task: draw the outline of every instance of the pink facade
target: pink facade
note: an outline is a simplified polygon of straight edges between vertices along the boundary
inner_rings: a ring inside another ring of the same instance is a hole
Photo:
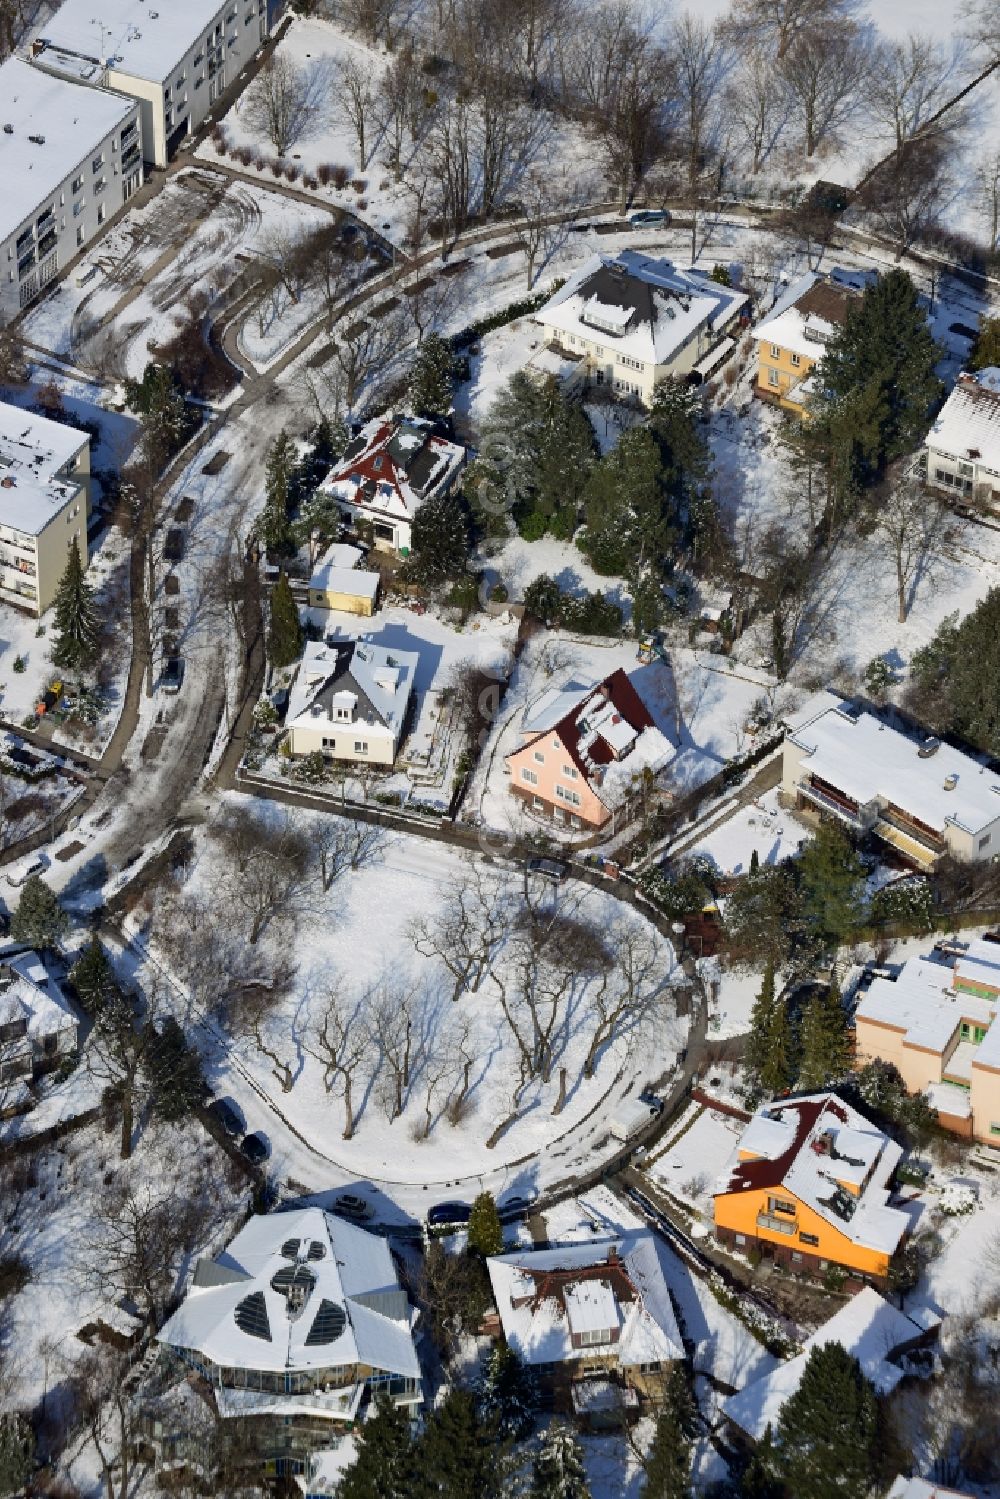
[[[584,773],[576,766],[556,728],[528,743],[509,757],[510,789],[537,811],[552,815],[561,811],[570,823],[575,816],[583,826],[600,827],[607,821],[611,814],[589,783]]]

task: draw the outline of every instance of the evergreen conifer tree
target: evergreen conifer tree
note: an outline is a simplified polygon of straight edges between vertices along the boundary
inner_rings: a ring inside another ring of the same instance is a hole
[[[76,994],[83,1008],[92,1017],[98,1014],[116,987],[114,977],[103,946],[95,933],[72,969],[71,978]]]
[[[595,463],[595,436],[588,417],[578,402],[569,400],[554,380],[549,380],[543,388],[543,406],[544,420],[539,443],[538,469],[533,500],[533,513],[543,518],[548,529],[566,540],[571,537],[578,523],[582,498],[587,479]]]
[[[537,488],[542,441],[546,422],[544,397],[538,386],[522,372],[517,372],[497,394],[482,424],[479,452],[467,479],[467,491],[476,496],[476,503],[490,516],[509,516],[519,507],[531,508]]]
[[[468,1391],[454,1387],[428,1418],[416,1447],[413,1477],[406,1499],[475,1499],[500,1499],[506,1492],[506,1466],[502,1454],[479,1419],[474,1399]]]
[[[445,416],[451,408],[455,382],[456,360],[451,344],[435,332],[429,332],[419,346],[411,371],[407,395],[408,404],[415,414],[425,416]]]
[[[778,1422],[774,1462],[776,1474],[790,1494],[818,1499],[864,1499],[873,1480],[878,1432],[878,1417],[875,1391],[863,1374],[858,1361],[839,1344],[833,1341],[811,1350],[798,1387],[784,1405]]]
[[[496,1202],[491,1192],[485,1190],[474,1199],[468,1226],[468,1245],[470,1252],[477,1254],[484,1258],[501,1253],[503,1249],[503,1234]]]
[[[586,1476],[581,1448],[571,1428],[559,1423],[553,1423],[546,1432],[534,1460],[529,1499],[590,1499],[590,1491]]]
[[[653,1443],[646,1463],[644,1480],[640,1493],[641,1499],[687,1499],[691,1492],[690,1470],[696,1414],[693,1399],[683,1366],[674,1363],[664,1393],[664,1401],[657,1418]]]
[[[202,1068],[197,1051],[189,1044],[182,1028],[173,1016],[168,1016],[158,1032],[153,1032],[145,1061],[145,1068],[151,1090],[153,1104],[159,1117],[169,1122],[175,1122],[187,1116],[200,1102],[205,1092]]]
[[[821,821],[814,837],[807,843],[796,865],[805,926],[820,951],[839,946],[851,939],[862,922],[864,910],[864,867],[847,834],[834,821]]]
[[[354,1461],[344,1474],[338,1489],[338,1499],[411,1499],[413,1448],[410,1422],[405,1410],[395,1405],[386,1393],[376,1394],[374,1414],[357,1428]]]
[[[283,428],[268,449],[265,461],[265,503],[253,526],[253,535],[269,556],[289,555],[295,548],[295,536],[291,521],[294,471],[296,467],[295,444]]]
[[[11,920],[11,935],[14,940],[41,949],[52,947],[56,945],[68,926],[68,918],[55,895],[38,874],[30,876],[23,886],[18,906]]]
[[[760,864],[758,851],[755,847],[752,851],[750,863],[748,872],[751,876],[755,875],[759,872]]]
[[[536,1390],[531,1370],[525,1367],[514,1350],[504,1343],[499,1343],[491,1352],[484,1375],[478,1387],[479,1411],[484,1424],[499,1438],[520,1441],[529,1433],[533,1425],[536,1402]]]
[[[850,1058],[848,1019],[835,976],[828,987],[815,995],[808,1001],[802,1016],[799,1035],[800,1052],[798,1086],[804,1090],[815,1091],[839,1080],[849,1070]]]
[[[69,549],[66,565],[58,586],[54,602],[54,640],[52,659],[57,666],[76,671],[85,669],[93,664],[97,656],[100,631],[100,619],[91,588],[87,583],[78,546],[74,542]]]
[[[27,1419],[17,1414],[4,1414],[0,1419],[0,1499],[7,1499],[21,1492],[30,1478],[34,1468],[35,1436]]]
[[[595,465],[583,494],[587,528],[577,541],[597,572],[607,575],[641,572],[647,564],[658,566],[673,550],[680,536],[679,519],[664,484],[664,469],[660,446],[649,428],[640,424],[623,433],[616,446]]]
[[[928,645],[914,652],[911,669],[917,695],[915,703],[922,716],[940,728],[953,730],[976,747],[996,756],[1000,755],[1000,588],[992,588],[960,623],[954,614],[945,619]]]
[[[787,1007],[776,993],[774,964],[769,962],[765,968],[761,990],[752,1010],[745,1057],[748,1078],[753,1095],[772,1097],[787,1089],[792,1075],[789,1056],[791,1041]]]
[[[303,650],[303,634],[297,606],[293,597],[287,576],[282,572],[272,591],[270,603],[270,616],[267,646],[268,658],[273,666],[280,668],[290,665],[298,659]]]
[[[416,509],[411,526],[411,552],[405,563],[405,576],[416,582],[433,585],[458,577],[463,573],[469,550],[469,535],[467,518],[462,500],[454,492],[429,497]]]

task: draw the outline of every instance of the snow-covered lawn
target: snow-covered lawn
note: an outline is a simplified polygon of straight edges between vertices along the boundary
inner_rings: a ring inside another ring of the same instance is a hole
[[[777,864],[797,853],[803,841],[810,836],[808,827],[792,814],[779,806],[779,789],[774,788],[749,805],[739,807],[734,813],[708,832],[686,851],[686,856],[707,859],[721,875],[740,875],[747,873],[756,852],[760,866]]]
[[[240,1038],[214,1049],[208,1064],[216,1088],[239,1099],[250,1128],[262,1127],[273,1141],[273,1169],[316,1190],[353,1177],[380,1182],[388,1196],[411,1204],[425,1183],[473,1191],[477,1178],[537,1185],[566,1177],[580,1152],[589,1164],[608,1139],[608,1121],[619,1099],[670,1068],[686,1034],[688,1022],[675,1020],[668,988],[675,961],[671,949],[639,916],[604,892],[574,885],[561,889],[558,906],[616,950],[629,933],[641,933],[655,954],[656,990],[663,993],[655,1027],[623,1026],[600,1052],[593,1078],[583,1077],[582,1067],[594,1033],[595,989],[591,977],[577,975],[556,1005],[552,1080],[531,1079],[519,1101],[519,1118],[490,1150],[484,1141],[510,1112],[518,1077],[517,1054],[494,976],[453,1002],[454,981],[437,958],[415,951],[412,922],[433,921],[471,874],[468,860],[445,845],[394,835],[384,837],[369,864],[341,876],[325,894],[316,869],[299,900],[300,916],[294,933],[284,924],[265,935],[260,947],[295,964],[290,991],[268,1026],[268,1038],[291,1068],[292,1086],[284,1093],[254,1042]],[[337,989],[348,1009],[354,1043],[365,1034],[380,999],[394,1009],[412,993],[412,1062],[402,1115],[390,1123],[386,1106],[386,1070],[376,1038],[365,1040],[353,1087],[354,1136],[344,1140],[345,1103],[337,1074],[326,1089],[315,1033]],[[223,874],[212,839],[201,834],[195,868],[186,889],[211,902],[217,921],[224,922]],[[469,1111],[455,1124],[445,1111],[463,1077],[462,1045],[471,1051]],[[522,876],[511,871],[494,899],[521,902]],[[511,930],[505,927],[494,970],[509,981]],[[324,817],[296,813],[296,822],[312,840],[320,835]],[[556,898],[545,882],[531,896],[547,912]],[[566,1067],[566,1106],[554,1117],[561,1068]],[[499,873],[496,866],[476,864],[488,880]],[[430,1137],[421,1139],[427,1110],[431,1120]],[[246,806],[246,798],[229,797],[229,804]]]
[[[655,1155],[647,1164],[648,1173],[675,1198],[689,1206],[704,1223],[711,1225],[713,1217],[713,1192],[744,1127],[740,1121],[710,1110],[705,1110],[695,1115],[693,1122],[685,1118],[665,1150]]]
[[[631,598],[624,580],[595,573],[581,549],[571,542],[560,541],[550,536],[530,542],[516,534],[499,543],[487,541],[482,546],[479,560],[483,563],[486,582],[491,587],[500,580],[506,585],[511,600],[520,602],[528,585],[544,573],[553,578],[563,592],[579,598],[586,592],[599,592],[621,609],[626,624],[631,616]]]

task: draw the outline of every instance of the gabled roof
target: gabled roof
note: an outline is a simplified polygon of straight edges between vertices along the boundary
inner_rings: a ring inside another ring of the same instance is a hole
[[[431,422],[407,416],[374,419],[366,424],[348,445],[341,459],[331,470],[321,487],[351,504],[387,515],[411,519],[422,500],[443,487],[464,462],[465,448],[437,434]]]
[[[0,957],[0,1026],[25,1021],[27,1039],[34,1040],[44,1036],[77,1030],[78,1022],[58,983],[49,973],[39,955],[33,951],[23,951],[13,955]]]
[[[158,1340],[176,1348],[195,1351],[218,1366],[276,1371],[359,1364],[417,1379],[420,1372],[411,1332],[411,1319],[405,1303],[386,1299],[385,1306],[405,1308],[405,1315],[394,1317],[375,1309],[362,1298],[375,1293],[401,1290],[386,1241],[314,1207],[299,1211],[252,1217],[215,1262],[218,1272],[233,1271],[233,1279],[197,1274],[183,1303],[159,1333]]]
[[[799,1387],[812,1349],[831,1343],[838,1343],[858,1360],[862,1371],[880,1395],[888,1395],[903,1378],[903,1370],[892,1358],[924,1338],[929,1330],[927,1320],[915,1321],[883,1299],[872,1287],[866,1287],[804,1342],[803,1351],[726,1400],[722,1408],[726,1416],[756,1441],[762,1440],[768,1425],[775,1429],[784,1406]],[[930,1326],[938,1325],[935,1317]]]
[[[627,792],[633,776],[647,767],[654,772],[667,763],[676,749],[657,727],[647,706],[624,670],[619,667],[601,682],[586,686],[549,689],[535,704],[523,721],[522,734],[526,736],[513,754],[517,755],[554,731],[572,762],[605,805],[611,805]]]
[[[956,459],[976,461],[1000,473],[1000,369],[988,368],[975,373],[962,372],[932,426],[926,440],[927,447]]]
[[[353,699],[354,726],[382,727],[397,736],[402,729],[419,661],[417,653],[386,649],[364,640],[334,640],[327,644],[316,642],[308,644],[290,698],[286,722],[309,724],[312,718],[330,717],[334,698]]]
[[[910,1226],[906,1213],[888,1206],[888,1184],[901,1157],[901,1148],[833,1092],[780,1100],[764,1106],[750,1119],[716,1188],[715,1197],[779,1188],[802,1202],[853,1243],[892,1255]]]
[[[772,309],[753,329],[754,337],[814,361],[821,360],[826,345],[846,322],[849,308],[858,300],[858,288],[841,273],[834,271],[829,279],[817,272],[809,271],[792,283],[778,299]]]
[[[683,1358],[683,1348],[656,1239],[650,1232],[642,1230],[603,1240],[542,1250],[527,1250],[489,1258],[487,1264],[505,1338],[525,1364],[573,1361],[599,1350],[609,1352],[625,1367]],[[571,1334],[617,1330],[617,1341],[574,1349]]]

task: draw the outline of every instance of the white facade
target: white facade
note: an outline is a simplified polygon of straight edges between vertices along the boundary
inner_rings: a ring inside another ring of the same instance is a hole
[[[5,1108],[21,1101],[17,1096],[17,1089],[71,1053],[77,1045],[78,1022],[69,1004],[37,953],[33,951],[21,951],[0,958],[0,1105]]]
[[[419,658],[415,652],[390,651],[366,641],[337,640],[327,643],[308,643],[290,698],[286,719],[291,754],[297,757],[319,752],[328,759],[389,767],[395,759],[412,697]]]
[[[103,0],[97,9],[90,0],[65,0],[32,47],[35,66],[105,89],[114,89],[139,101],[141,112],[145,160],[163,168],[184,138],[200,126],[219,97],[255,55],[269,33],[268,0],[158,0]]]
[[[733,346],[724,339],[749,301],[743,293],[717,283],[698,271],[678,269],[669,260],[652,258],[631,250],[612,259],[595,254],[538,312],[535,319],[541,324],[546,344],[563,351],[573,363],[581,360],[586,378],[652,405],[656,387],[667,379],[701,374],[714,366],[716,352],[724,359]],[[574,368],[574,382],[581,378]]]
[[[973,374],[962,373],[937,417],[925,441],[927,480],[934,487],[960,497],[977,500],[994,506],[1000,503],[1000,369],[987,368]]]
[[[89,436],[86,432],[0,401],[0,598],[39,615],[51,605],[66,565],[69,546],[77,544],[84,568],[88,560],[87,526],[90,474]]]
[[[131,99],[44,74],[16,56],[0,66],[0,324],[9,320],[30,303],[47,284],[91,242],[142,182],[142,144],[138,105]]]

